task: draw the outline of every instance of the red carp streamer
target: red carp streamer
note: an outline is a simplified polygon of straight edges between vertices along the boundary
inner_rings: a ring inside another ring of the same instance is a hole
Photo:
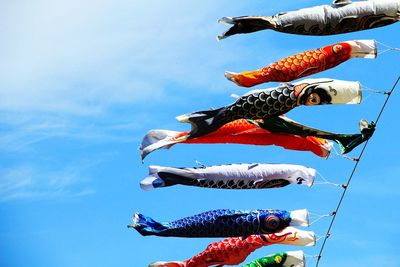
[[[165,262],[155,262],[149,265],[149,267],[204,267],[213,266],[236,265],[241,263],[253,252],[261,247],[276,244],[282,244],[302,246],[312,246],[316,243],[314,232],[298,230],[296,228],[288,227],[287,228],[278,233],[272,234],[256,235],[252,235],[246,238],[238,237],[221,240],[208,245],[204,251],[185,261]]]
[[[264,145],[274,145],[282,147],[286,149],[302,151],[309,151],[323,158],[328,158],[333,144],[325,139],[310,136],[302,137],[297,135],[274,133],[269,132],[243,119],[241,119],[226,124],[217,130],[209,134],[196,138],[188,139],[189,131],[184,132],[180,132],[164,130],[150,130],[143,139],[140,149],[142,160],[150,153],[155,150],[163,148],[168,148],[177,143],[190,144],[209,144],[222,143],[241,144]]]
[[[267,67],[252,71],[240,72],[242,73],[225,72],[225,77],[240,86],[249,87],[263,83],[270,82],[287,82],[295,80],[299,78],[308,76],[334,67],[354,57],[363,58],[376,58],[377,54],[376,44],[374,40],[356,40],[343,42],[308,51],[285,58],[272,64]]]

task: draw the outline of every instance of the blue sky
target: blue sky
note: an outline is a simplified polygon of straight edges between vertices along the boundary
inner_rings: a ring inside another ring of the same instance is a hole
[[[0,33],[2,40],[0,49],[0,267],[37,266],[67,267],[74,266],[145,266],[154,260],[184,260],[201,251],[215,239],[190,239],[143,237],[127,227],[135,210],[159,220],[168,221],[212,209],[224,208],[247,209],[266,208],[291,210],[305,208],[315,213],[324,214],[334,210],[342,189],[323,186],[309,188],[294,186],[273,190],[230,191],[211,190],[178,186],[146,192],[140,189],[139,181],[147,175],[147,165],[196,166],[196,160],[208,165],[246,162],[303,164],[315,168],[332,182],[345,183],[354,163],[338,157],[323,160],[310,153],[284,150],[280,148],[233,145],[178,145],[169,150],[153,152],[142,165],[137,148],[143,135],[151,129],[187,130],[189,126],[175,121],[177,115],[232,103],[231,93],[241,94],[247,91],[224,79],[223,72],[255,69],[289,55],[341,41],[370,38],[395,47],[400,47],[399,24],[373,30],[342,35],[323,37],[292,36],[270,31],[238,36],[217,43],[215,36],[227,29],[215,21],[224,16],[270,14],[329,2],[316,0],[300,1],[192,1],[160,0],[138,1],[48,1],[50,0],[1,2]],[[399,191],[399,149],[397,108],[400,92],[396,92],[390,102],[359,166],[329,240],[320,266],[400,266],[398,241],[400,234],[397,227]],[[290,112],[288,116],[305,124],[339,132],[356,132],[359,118],[375,119],[385,96],[365,92],[363,105],[302,107]],[[375,60],[353,59],[334,69],[312,76],[360,81],[366,87],[388,91],[398,75],[400,52],[387,52]],[[272,253],[299,248],[283,246],[261,248],[249,257],[247,261]],[[309,228],[321,236],[325,233],[329,220],[321,220]],[[305,252],[311,255],[318,254],[320,243],[314,248],[306,248]],[[276,84],[270,83],[256,88],[267,88]],[[316,263],[309,259],[309,267]],[[358,148],[351,155],[358,155]]]

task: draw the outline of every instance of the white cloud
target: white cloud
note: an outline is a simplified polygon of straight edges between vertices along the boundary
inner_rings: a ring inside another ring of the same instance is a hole
[[[80,165],[76,165],[76,172],[61,169],[60,173],[43,169],[38,162],[25,160],[32,157],[56,158],[65,151],[64,140],[93,145],[121,142],[133,144],[133,149],[152,121],[164,119],[153,110],[161,110],[167,98],[170,105],[180,105],[183,99],[189,103],[206,91],[227,90],[234,86],[223,77],[223,71],[227,66],[245,58],[250,51],[239,54],[235,48],[236,42],[217,43],[214,36],[226,29],[215,21],[229,10],[240,8],[239,4],[227,5],[227,1],[216,2],[211,0],[202,1],[154,0],[145,1],[77,0],[61,1],[42,0],[34,1],[18,0],[0,4],[0,35],[3,41],[0,46],[0,157],[12,157],[12,164],[0,169],[3,178],[0,181],[5,189],[0,199],[34,198],[43,195],[79,195],[82,190],[72,193],[48,184],[52,176],[62,177],[71,182],[84,171]],[[50,150],[45,145],[48,141],[57,142],[59,151]]]
[[[213,2],[199,5],[196,12],[186,12],[191,4],[178,1],[152,1],[144,3],[136,1],[57,1],[43,0],[34,2],[24,1],[14,1],[3,5],[1,36],[5,42],[0,43],[2,61],[0,65],[0,109],[7,110],[58,111],[82,114],[101,111],[110,105],[137,102],[149,98],[153,100],[164,96],[166,84],[178,84],[195,87],[202,86],[206,89],[213,86],[212,77],[221,77],[219,81],[224,81],[222,73],[216,74],[215,69],[219,66],[232,60],[235,56],[233,51],[228,55],[224,52],[218,51],[218,45],[214,38],[215,29],[219,29],[215,19],[211,20],[208,14],[219,6]]]
[[[53,171],[39,170],[27,165],[23,165],[7,169],[0,170],[0,202],[29,199],[30,200],[37,199],[66,198],[73,198],[91,194],[93,194],[94,190],[86,185],[87,179],[70,169],[66,169],[61,171]]]
[[[5,114],[2,124],[3,130],[0,129],[0,152],[21,154],[21,159],[31,152],[32,149],[36,149],[36,153],[40,152],[45,153],[49,151],[39,149],[42,142],[53,140],[59,143],[61,150],[64,142],[82,142],[87,145],[128,143],[131,144],[139,141],[152,117],[148,114],[138,113],[128,118],[122,115],[119,119],[113,117],[117,115],[103,116],[97,118],[97,119],[73,116],[63,116],[51,114],[50,115],[44,114],[27,115],[23,116],[10,114]]]

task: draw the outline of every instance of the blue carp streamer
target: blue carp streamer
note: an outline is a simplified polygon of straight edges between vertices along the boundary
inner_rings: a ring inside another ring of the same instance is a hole
[[[133,217],[133,224],[127,226],[135,229],[143,236],[151,235],[162,236],[187,237],[234,237],[247,236],[257,234],[275,233],[289,226],[308,226],[308,214],[307,210],[299,210],[290,212],[278,210],[270,210],[262,209],[245,211],[239,210],[220,209],[209,211],[174,221],[168,222],[158,222],[137,212]]]

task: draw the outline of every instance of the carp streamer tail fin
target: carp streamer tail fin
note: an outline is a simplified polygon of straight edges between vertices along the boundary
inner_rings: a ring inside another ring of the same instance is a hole
[[[163,224],[156,221],[149,217],[147,217],[143,215],[138,212],[136,212],[133,217],[133,223],[129,225],[128,224],[128,228],[133,228],[138,231],[141,235],[145,236],[150,235],[155,235],[160,233],[166,230],[167,229]]]
[[[167,262],[157,261],[159,262],[154,262],[148,265],[150,266],[147,267],[185,267],[185,265],[184,263],[179,261],[171,262]]]
[[[279,117],[268,118],[262,122],[249,121],[249,122],[259,126],[259,127],[275,133],[292,134],[303,136],[312,136],[326,139],[334,141],[340,146],[341,153],[344,154],[351,152],[355,147],[368,140],[373,134],[375,130],[375,126],[374,122],[369,123],[365,120],[361,120],[359,124],[360,134],[341,134],[330,132],[325,131],[314,128],[309,127],[296,122],[286,117],[279,116]]]
[[[365,120],[361,120],[360,123],[360,134],[353,134],[349,135],[343,134],[338,135],[334,140],[339,146],[342,154],[345,154],[350,152],[356,147],[362,143],[370,139],[373,134],[375,130],[375,123],[373,122],[369,123]]]
[[[165,149],[169,148],[173,145],[187,140],[188,135],[183,135],[178,138],[175,138],[181,133],[176,131],[162,130],[151,130],[143,138],[139,149],[141,153],[141,159],[143,160],[149,154],[155,150],[161,149]]]
[[[217,37],[218,40],[221,40],[233,35],[238,34],[250,33],[262,30],[269,29],[275,29],[275,24],[272,19],[272,17],[264,16],[260,17],[248,16],[243,16],[234,18],[228,17],[224,17],[218,20],[219,23],[229,25],[234,25],[225,32]]]
[[[144,190],[151,190],[157,188],[164,187],[166,186],[164,181],[160,178],[155,176],[150,176],[144,179],[140,182],[140,187]]]
[[[218,129],[226,123],[230,122],[226,115],[227,108],[218,108],[220,109],[201,111],[183,115],[176,117],[177,120],[181,122],[186,122],[191,123],[192,129],[189,134],[189,138],[194,138],[202,136],[212,132]]]
[[[225,71],[224,74],[225,77],[230,81],[234,82],[236,85],[241,86],[241,84],[239,82],[237,77],[241,74],[229,71]]]
[[[174,173],[174,171],[163,170],[162,167],[150,166],[151,175],[144,179],[140,183],[141,188],[145,190],[151,190],[156,188],[173,186],[178,184],[192,186],[196,180],[191,178],[183,176],[178,173]]]

